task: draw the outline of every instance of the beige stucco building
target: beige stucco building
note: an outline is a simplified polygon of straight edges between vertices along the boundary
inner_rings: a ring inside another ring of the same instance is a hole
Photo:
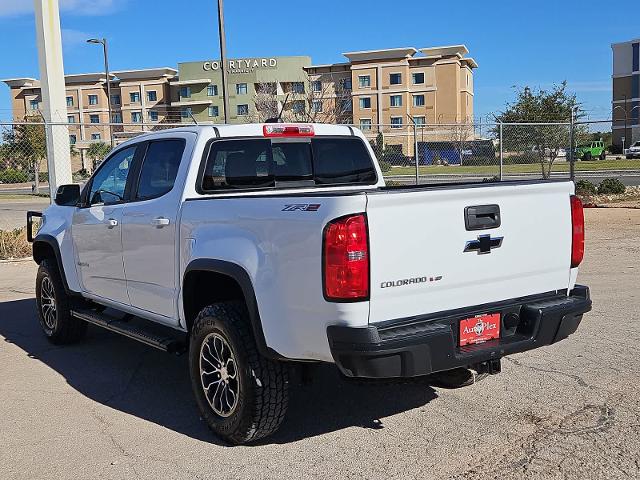
[[[152,127],[156,123],[177,121],[170,108],[170,81],[178,72],[174,69],[166,67],[153,69],[115,71],[111,73],[111,106],[112,116],[110,120],[105,73],[65,75],[67,109],[63,112],[54,112],[54,118],[59,122],[69,124],[69,133],[70,141],[79,154],[73,156],[73,171],[88,166],[85,156],[86,151],[93,142],[108,142],[111,134],[117,141]],[[16,121],[22,120],[26,117],[39,116],[42,100],[39,80],[31,78],[18,78],[3,80],[10,88],[13,116]]]
[[[472,58],[466,56],[469,50],[463,45],[416,49],[412,48],[399,48],[369,51],[350,52],[343,54],[350,62],[336,64],[311,66],[307,70],[312,87],[316,81],[323,85],[328,82],[334,85],[323,99],[327,104],[324,108],[335,109],[336,99],[344,98],[339,92],[345,89],[350,92],[351,106],[351,122],[373,137],[381,130],[385,133],[385,142],[402,144],[405,153],[413,155],[413,144],[410,131],[414,122],[418,125],[473,123],[473,102],[474,96],[473,71],[478,65]],[[446,135],[436,129],[430,129],[430,140],[437,140]],[[327,91],[324,87],[317,86],[318,91]],[[344,112],[338,107],[338,113]]]
[[[227,87],[230,100],[229,122],[233,124],[261,120],[283,111],[284,120],[355,124],[371,137],[383,130],[386,143],[401,145],[405,154],[413,155],[412,124],[427,125],[473,122],[473,71],[477,66],[464,45],[426,48],[399,48],[344,53],[348,62],[312,66],[310,57],[273,57],[229,60]],[[92,142],[108,142],[111,134],[118,141],[163,123],[222,122],[223,105],[219,60],[179,63],[179,71],[169,67],[111,72],[111,119],[109,115],[105,73],[66,75],[67,111],[57,113],[58,121],[68,123],[71,142],[80,153],[78,162],[85,166],[85,154]],[[31,78],[3,80],[10,88],[14,120],[21,120],[26,116],[39,115],[41,100],[39,81]],[[427,132],[433,141],[443,137],[436,128]]]

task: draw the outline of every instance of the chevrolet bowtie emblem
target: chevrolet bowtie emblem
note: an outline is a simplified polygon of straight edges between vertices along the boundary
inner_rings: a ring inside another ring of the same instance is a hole
[[[478,254],[486,254],[491,253],[492,249],[501,247],[503,241],[503,237],[491,237],[491,235],[481,235],[477,237],[477,240],[468,241],[464,249],[464,252],[471,252],[475,251]]]

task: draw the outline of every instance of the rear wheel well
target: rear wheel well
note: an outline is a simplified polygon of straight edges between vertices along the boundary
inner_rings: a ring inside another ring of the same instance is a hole
[[[216,303],[234,300],[242,302],[246,305],[246,300],[242,289],[239,283],[232,277],[223,273],[209,271],[193,270],[188,272],[184,279],[183,288],[183,305],[187,330],[190,331],[197,316],[200,311],[207,306]]]

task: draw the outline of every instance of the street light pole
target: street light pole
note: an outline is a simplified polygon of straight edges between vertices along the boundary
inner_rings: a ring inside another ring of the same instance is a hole
[[[106,38],[98,39],[87,39],[87,43],[97,44],[101,44],[103,47],[104,63],[106,79],[107,89],[108,120],[109,132],[109,136],[111,147],[114,147],[112,127],[111,123],[113,119],[112,113],[111,96],[110,76],[108,60],[108,46]]]
[[[226,42],[224,24],[224,15],[223,0],[218,0],[218,13],[219,35],[221,63],[222,88],[224,111],[224,123],[228,124],[228,109],[229,105],[228,103],[226,71],[227,70],[226,59]]]

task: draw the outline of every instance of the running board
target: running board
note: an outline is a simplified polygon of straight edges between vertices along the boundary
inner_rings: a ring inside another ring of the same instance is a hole
[[[180,354],[186,351],[186,343],[173,336],[160,334],[143,329],[138,326],[132,325],[125,321],[100,313],[90,310],[72,310],[70,315],[89,323],[98,326],[140,342],[147,345],[169,353],[173,353]]]

